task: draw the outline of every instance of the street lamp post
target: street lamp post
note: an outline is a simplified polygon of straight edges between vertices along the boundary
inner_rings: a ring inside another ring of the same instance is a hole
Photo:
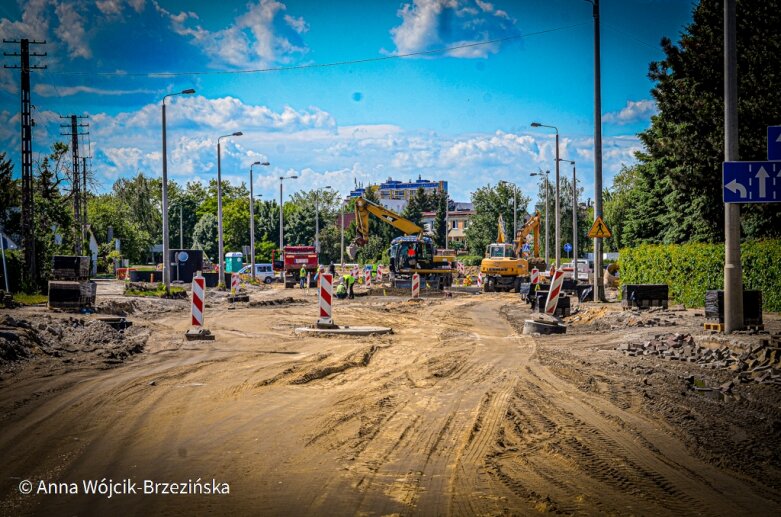
[[[241,136],[244,134],[240,131],[218,137],[218,145],[217,147],[218,161],[217,194],[218,210],[218,250],[219,278],[218,285],[221,287],[225,287],[224,278],[224,250],[223,227],[222,204],[221,171],[221,139],[233,136]]]
[[[315,243],[314,241],[316,253],[320,254],[319,229],[319,204],[320,192],[331,189],[331,186],[329,185],[315,191]]]
[[[574,276],[576,282],[577,280],[577,268],[578,246],[578,240],[577,231],[578,227],[577,208],[577,196],[576,173],[576,165],[575,161],[561,159],[561,161],[569,163],[573,166],[573,179],[572,220],[573,227],[572,236],[572,245],[573,251],[572,255],[574,260]]]
[[[162,98],[162,204],[163,226],[163,280],[165,285],[166,293],[170,293],[170,253],[169,248],[168,201],[167,170],[167,145],[166,122],[166,109],[165,98],[173,96],[195,94],[195,89],[187,89],[180,92],[166,95]]]
[[[264,162],[256,161],[250,165],[250,191],[249,195],[250,207],[250,243],[251,265],[251,277],[253,281],[256,279],[255,256],[254,220],[254,201],[255,201],[253,193],[253,169],[254,165],[269,166],[270,162]]]
[[[340,217],[341,221],[340,224],[341,228],[340,247],[340,259],[342,270],[344,267],[344,207],[346,203],[346,200],[342,199],[340,205]]]
[[[549,259],[549,210],[548,193],[550,189],[548,176],[550,172],[549,170],[545,171],[546,172],[531,173],[530,176],[541,176],[545,174],[545,219],[545,261],[547,266]]]
[[[555,265],[557,270],[560,266],[561,251],[560,238],[560,193],[559,154],[559,132],[557,127],[549,125],[545,125],[538,122],[532,122],[531,127],[542,127],[554,129],[556,133],[555,136],[555,167],[556,165],[555,174],[555,208],[554,212],[555,224],[554,230],[555,236]]]
[[[283,217],[283,181],[286,179],[295,179],[299,177],[296,175],[292,175],[288,176],[279,176],[280,184],[280,199],[279,214],[280,212],[279,221],[279,238],[280,258],[283,251],[284,246]]]

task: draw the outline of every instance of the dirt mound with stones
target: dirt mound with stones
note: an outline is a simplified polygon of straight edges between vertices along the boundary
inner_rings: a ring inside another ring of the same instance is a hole
[[[121,331],[100,320],[79,318],[57,318],[48,315],[32,320],[4,315],[0,317],[0,370],[9,370],[26,361],[51,360],[73,364],[93,364],[111,365],[121,363],[131,356],[143,351],[150,332],[142,327],[131,327]]]

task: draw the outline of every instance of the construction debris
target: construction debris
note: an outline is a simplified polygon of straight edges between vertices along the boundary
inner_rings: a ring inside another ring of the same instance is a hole
[[[655,356],[670,360],[694,363],[703,368],[720,369],[728,369],[735,372],[736,376],[732,381],[721,386],[720,391],[730,391],[735,384],[751,382],[781,386],[781,336],[772,336],[768,339],[761,340],[759,344],[752,346],[746,351],[736,351],[725,345],[719,348],[709,348],[698,345],[690,334],[679,334],[657,335],[655,339],[639,343],[622,343],[616,349],[628,356]],[[705,388],[704,386],[693,386],[693,376],[690,384],[695,388]]]

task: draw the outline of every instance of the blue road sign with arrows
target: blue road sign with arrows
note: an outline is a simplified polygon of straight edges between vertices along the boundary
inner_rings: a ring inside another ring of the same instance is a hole
[[[531,247],[530,244],[526,243],[524,245],[523,243],[522,250],[523,252],[527,252],[527,253],[531,251]]]
[[[767,131],[767,156],[768,160],[781,160],[781,126],[768,126]]]
[[[725,203],[768,203],[781,202],[781,161],[766,161],[762,162],[723,162],[723,197]]]

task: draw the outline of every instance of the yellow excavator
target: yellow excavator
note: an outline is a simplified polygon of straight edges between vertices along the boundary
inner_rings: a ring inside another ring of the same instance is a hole
[[[485,292],[514,290],[519,293],[521,282],[528,282],[531,268],[545,269],[545,261],[539,257],[539,242],[540,214],[536,212],[519,230],[513,243],[507,243],[502,222],[500,215],[497,242],[488,245],[485,256],[481,263],[481,272],[484,277],[483,286]],[[523,247],[529,234],[533,234],[532,256],[527,259],[523,257]]]
[[[357,236],[347,248],[347,252],[351,259],[355,258],[358,246],[364,246],[369,240],[369,214],[373,215],[384,222],[402,231],[405,235],[392,240],[389,252],[390,260],[390,274],[391,282],[394,287],[408,287],[411,282],[412,275],[416,273],[420,275],[422,284],[441,289],[451,286],[453,271],[452,266],[455,262],[455,255],[437,255],[434,242],[430,237],[423,235],[423,229],[413,222],[378,204],[361,197],[356,199],[355,206]]]

